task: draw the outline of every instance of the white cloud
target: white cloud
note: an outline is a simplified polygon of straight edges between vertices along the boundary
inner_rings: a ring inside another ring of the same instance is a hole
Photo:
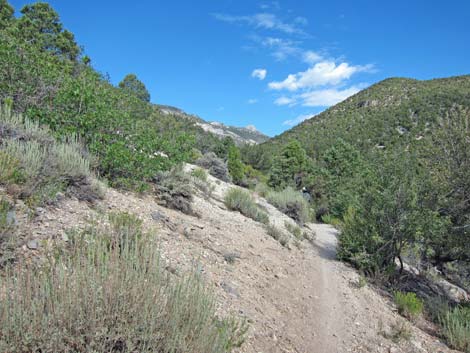
[[[313,51],[309,50],[303,53],[303,61],[309,64],[313,64],[318,62],[322,60],[323,59],[321,55]]]
[[[247,103],[250,104],[256,104],[258,101],[258,99],[253,99],[255,98],[252,99],[248,99]]]
[[[288,105],[292,105],[296,103],[296,99],[295,98],[291,98],[284,96],[282,96],[278,98],[274,101],[275,104],[279,106]]]
[[[268,83],[268,88],[275,90],[281,90],[285,89],[291,91],[296,91],[300,89],[305,89],[328,85],[338,85],[349,79],[353,74],[364,71],[369,71],[372,69],[372,65],[360,66],[355,66],[345,62],[338,65],[332,61],[323,61],[315,64],[307,70],[296,74],[290,74],[282,81]]]
[[[359,92],[361,88],[357,86],[351,86],[351,87],[343,89],[332,88],[320,90],[316,90],[303,93],[299,96],[303,101],[301,105],[311,107],[325,107],[334,105]]]
[[[266,29],[271,30],[277,30],[289,34],[300,34],[305,33],[293,23],[287,23],[283,21],[274,14],[272,13],[263,12],[252,15],[237,16],[226,14],[215,13],[213,16],[217,20],[229,23],[244,23],[256,28]]]
[[[258,78],[259,80],[263,80],[265,79],[267,74],[267,70],[265,69],[254,69],[251,75],[254,78]]]
[[[294,126],[302,122],[315,116],[317,114],[302,114],[304,115],[299,115],[299,116],[293,119],[284,121],[281,125]]]

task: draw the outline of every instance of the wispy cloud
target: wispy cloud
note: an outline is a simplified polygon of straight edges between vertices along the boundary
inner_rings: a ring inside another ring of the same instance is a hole
[[[315,116],[317,114],[313,114],[303,114],[293,119],[287,120],[282,123],[282,125],[289,126],[294,126],[302,122]]]
[[[299,54],[301,50],[298,46],[299,42],[292,40],[283,38],[273,37],[264,37],[266,38],[253,37],[253,40],[262,45],[262,46],[271,50],[271,55],[278,61],[282,61],[290,56],[294,56]]]
[[[237,23],[246,24],[253,27],[268,30],[275,30],[283,32],[289,34],[302,34],[305,32],[300,28],[301,24],[297,22],[288,23],[282,20],[275,14],[266,12],[262,12],[251,15],[244,15],[238,16],[229,14],[215,13],[211,15],[217,20],[233,24]]]
[[[268,84],[268,88],[275,90],[283,90],[296,91],[300,89],[306,89],[329,85],[338,85],[351,78],[352,75],[359,72],[366,72],[373,69],[372,65],[359,66],[355,66],[345,62],[341,63],[338,65],[332,61],[323,61],[315,64],[305,71],[289,75],[282,81],[273,81]]]
[[[273,1],[269,2],[266,2],[259,5],[260,8],[264,10],[272,10],[279,11],[281,8],[280,3],[277,1]]]
[[[258,101],[258,99],[252,98],[253,99],[248,99],[247,103],[250,104],[256,104]]]
[[[285,97],[287,96],[282,96],[278,98],[273,102],[277,105],[280,106],[289,105],[293,105],[296,103],[296,99],[295,98]]]
[[[323,60],[323,56],[316,52],[311,50],[308,50],[303,52],[302,57],[303,61],[311,65]]]
[[[265,79],[267,74],[267,70],[265,69],[255,69],[254,71],[253,69],[251,76],[254,78],[258,78],[259,80],[263,80]]]

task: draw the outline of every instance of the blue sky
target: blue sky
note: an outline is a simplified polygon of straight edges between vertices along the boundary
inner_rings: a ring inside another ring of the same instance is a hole
[[[112,82],[117,84],[127,73],[135,73],[148,87],[154,103],[174,105],[208,120],[239,126],[254,125],[260,130],[270,135],[278,134],[304,119],[321,111],[363,88],[385,78],[398,76],[425,79],[470,73],[470,0],[429,1],[417,0],[374,1],[370,0],[340,1],[263,1],[243,0],[153,1],[149,0],[129,1],[54,0],[49,3],[58,11],[66,28],[75,33],[78,42],[92,59],[92,65],[101,72],[109,74]],[[9,1],[18,10],[30,1]]]

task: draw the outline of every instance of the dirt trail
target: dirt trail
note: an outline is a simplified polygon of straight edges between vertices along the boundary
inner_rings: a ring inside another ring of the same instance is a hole
[[[245,353],[297,352],[301,353],[384,352],[451,352],[443,344],[415,327],[411,327],[412,339],[397,344],[384,336],[391,336],[396,323],[407,323],[395,313],[389,301],[368,286],[358,288],[358,274],[348,266],[335,260],[336,230],[329,225],[309,224],[303,230],[317,235],[313,242],[303,241],[295,246],[293,239],[289,248],[284,247],[266,233],[264,226],[235,212],[227,210],[222,201],[224,193],[233,186],[209,177],[214,189],[211,199],[207,199],[202,195],[196,196],[193,205],[198,217],[190,216],[159,206],[151,195],[139,197],[109,189],[102,203],[93,207],[76,200],[64,200],[55,207],[42,210],[30,228],[24,231],[43,244],[52,238],[59,239],[67,228],[86,225],[86,220],[109,211],[126,211],[136,214],[143,220],[144,226],[160,239],[162,256],[170,273],[177,275],[197,266],[207,283],[215,292],[219,315],[233,313],[248,320],[250,327],[245,344],[237,351]],[[258,202],[270,216],[270,222],[287,233],[284,223],[293,221],[259,197]],[[26,257],[33,253],[25,248]],[[228,261],[229,256],[235,261]]]

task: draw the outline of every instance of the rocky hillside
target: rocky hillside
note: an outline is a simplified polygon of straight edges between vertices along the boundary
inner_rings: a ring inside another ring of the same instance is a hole
[[[17,255],[29,261],[37,262],[49,254],[51,247],[70,242],[70,229],[86,229],[91,222],[100,222],[103,212],[135,215],[159,246],[165,271],[170,278],[179,279],[197,266],[208,289],[215,293],[217,315],[224,316],[233,313],[247,321],[249,327],[244,344],[233,351],[250,353],[263,352],[378,352],[382,353],[441,352],[446,353],[453,352],[442,343],[397,314],[390,299],[378,295],[370,285],[362,284],[358,273],[335,259],[336,230],[328,225],[308,223],[301,230],[312,235],[310,240],[300,240],[288,231],[287,225],[295,223],[258,195],[254,194],[257,205],[267,213],[270,221],[287,239],[285,246],[271,236],[264,225],[227,208],[223,200],[228,190],[238,187],[209,176],[206,182],[211,191],[210,195],[201,191],[196,191],[192,204],[194,215],[189,215],[163,207],[154,196],[125,193],[109,188],[104,190],[103,199],[91,204],[73,197],[62,199],[46,207],[37,209],[35,218],[29,221],[18,216],[18,232],[24,244]],[[187,164],[186,173],[196,168]]]
[[[219,122],[207,122],[195,115],[187,113],[178,108],[165,105],[157,105],[157,106],[161,113],[174,116],[180,118],[185,119],[190,122],[191,122],[200,127],[205,131],[213,134],[220,138],[231,137],[237,145],[250,144],[258,144],[266,141],[270,138],[257,130],[255,126],[251,125],[243,127],[228,126]]]

